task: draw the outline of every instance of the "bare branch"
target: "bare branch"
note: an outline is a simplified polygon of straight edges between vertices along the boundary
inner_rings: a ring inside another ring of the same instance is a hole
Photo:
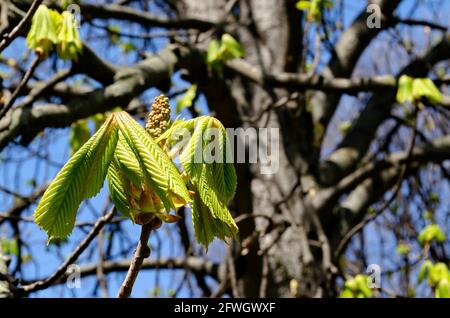
[[[12,31],[7,34],[3,36],[3,40],[0,43],[0,53],[18,36],[23,29],[27,23],[32,17],[38,8],[39,6],[43,1],[44,0],[34,0],[29,9],[25,15],[20,22],[16,25]]]
[[[140,237],[137,247],[135,251],[134,256],[126,276],[122,284],[118,293],[118,298],[128,298],[131,294],[135,281],[138,275],[140,269],[145,258],[150,257],[150,249],[148,246],[148,242],[151,232],[161,226],[161,220],[156,217],[157,216],[152,216],[152,218],[147,224],[142,225]]]
[[[88,234],[61,266],[51,275],[45,279],[40,281],[37,281],[28,285],[18,287],[15,291],[16,294],[21,295],[45,289],[54,284],[60,277],[66,273],[68,267],[73,264],[99,233],[104,226],[111,221],[115,213],[116,210],[114,206],[107,214],[100,218]]]

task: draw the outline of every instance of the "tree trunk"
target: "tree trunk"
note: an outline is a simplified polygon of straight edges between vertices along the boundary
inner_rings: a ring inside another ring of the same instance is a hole
[[[262,296],[275,297],[288,297],[300,294],[304,296],[320,296],[323,276],[312,263],[314,258],[308,245],[308,226],[305,216],[303,201],[298,183],[301,176],[303,185],[308,185],[310,180],[312,147],[311,136],[311,117],[309,112],[300,110],[304,104],[302,96],[288,102],[285,107],[272,108],[281,96],[287,96],[289,92],[281,89],[267,90],[238,77],[224,83],[220,78],[203,80],[200,84],[210,106],[220,120],[228,127],[279,128],[279,149],[271,149],[278,157],[279,169],[271,174],[262,174],[259,159],[256,165],[237,164],[239,190],[237,194],[234,209],[238,214],[246,214],[250,213],[269,216],[273,221],[271,225],[266,219],[255,218],[240,226],[241,242],[251,241],[247,237],[256,230],[260,238],[242,250],[236,249],[235,256],[240,295],[250,297]],[[239,2],[239,14],[234,17],[240,22],[248,24],[248,28],[240,28],[235,35],[246,50],[245,59],[252,64],[260,66],[268,72],[295,71],[299,68],[301,49],[301,12],[295,9],[295,1],[263,0],[244,0]],[[206,19],[216,23],[221,21],[226,7],[226,1],[193,1],[184,0],[181,12],[186,17]],[[264,138],[252,136],[247,145],[251,145],[258,142],[260,149],[265,142]],[[298,286],[296,291],[292,290],[294,286]],[[255,119],[249,122],[246,118]],[[271,136],[273,142],[276,136]]]
[[[3,253],[2,247],[0,244],[0,298],[8,298],[12,297],[12,293],[10,289],[10,285],[8,281],[5,279],[7,279],[8,271],[7,258]]]

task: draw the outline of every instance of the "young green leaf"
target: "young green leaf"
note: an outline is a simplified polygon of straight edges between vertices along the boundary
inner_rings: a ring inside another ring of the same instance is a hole
[[[416,98],[417,99],[419,99],[423,97],[427,98],[430,102],[434,104],[438,104],[442,102],[442,96],[439,90],[435,85],[431,79],[427,78],[415,78],[413,84],[413,91]]]
[[[399,79],[397,92],[396,99],[398,103],[402,104],[406,102],[412,103],[410,102],[412,102],[414,98],[413,91],[413,78],[410,77],[406,75],[402,75]]]
[[[109,190],[111,199],[117,209],[122,215],[130,217],[130,198],[131,196],[129,192],[130,190],[128,181],[125,176],[122,172],[119,164],[116,158],[114,158],[111,163],[109,167],[107,175],[108,183]]]
[[[57,51],[58,55],[63,59],[74,60],[76,61],[81,53],[83,48],[78,31],[77,22],[72,14],[68,11],[64,11],[61,16],[62,17],[60,30],[58,34]]]
[[[436,224],[432,224],[427,226],[423,229],[419,235],[418,239],[420,244],[423,245],[431,243],[433,241],[441,242],[445,241],[445,235],[441,228]]]
[[[438,104],[442,102],[442,95],[431,79],[427,78],[412,78],[406,75],[402,75],[399,80],[397,94],[396,98],[398,103],[403,103],[407,102],[411,103],[414,101],[419,101],[423,98],[427,99],[434,104]]]
[[[203,245],[207,248],[214,238],[214,230],[212,226],[212,216],[207,206],[203,204],[203,202],[197,192],[193,197],[192,212],[192,221],[194,229],[195,237],[197,242]]]
[[[91,136],[91,134],[88,125],[87,120],[83,119],[81,119],[71,125],[70,140],[71,155],[72,155],[81,148],[81,147]]]
[[[222,201],[227,203],[234,197],[236,189],[237,183],[237,178],[233,162],[231,145],[225,128],[223,126],[217,119],[214,119],[213,124],[215,128],[219,129],[218,141],[218,145],[215,150],[221,155],[221,162],[213,162],[212,167],[213,171],[212,171],[215,182],[215,188]]]
[[[192,84],[182,98],[179,99],[177,103],[176,110],[177,113],[181,112],[183,109],[191,107],[195,98],[197,94],[197,84]]]
[[[220,68],[220,43],[216,39],[212,39],[208,46],[206,58],[206,63],[212,67],[214,69]]]
[[[31,27],[26,39],[26,43],[29,48],[37,50],[39,49],[44,57],[46,57],[52,49],[53,45],[57,43],[57,26],[59,13],[53,10],[49,10],[46,5],[40,5],[36,11],[33,16],[32,21]]]
[[[3,253],[10,255],[19,256],[19,252],[18,243],[16,239],[6,239],[0,238],[0,240],[1,248],[3,249]]]
[[[225,60],[224,61],[242,57],[245,55],[245,51],[238,41],[233,38],[230,34],[226,33],[222,35],[221,40],[221,46],[222,60]]]
[[[429,285],[433,287],[437,285],[441,280],[445,279],[449,279],[449,270],[446,264],[442,262],[437,262],[439,263],[434,264],[429,273],[428,280]]]
[[[203,166],[203,152],[205,141],[203,137],[205,129],[211,124],[210,117],[203,116],[195,119],[195,127],[191,138],[183,151],[180,156],[180,161],[182,165],[186,172],[194,182],[199,180]]]
[[[298,10],[305,11],[310,9],[310,7],[311,3],[307,0],[301,0],[296,3],[296,7]]]
[[[372,297],[372,291],[368,286],[367,281],[368,277],[365,275],[356,275],[355,277],[355,281],[359,291],[362,295],[364,298],[368,298]]]
[[[115,113],[118,120],[120,130],[143,170],[147,180],[152,188],[163,202],[167,213],[169,212],[171,207],[176,209],[178,204],[185,204],[191,201],[187,188],[176,167],[167,155],[158,145],[142,126],[135,122],[130,115],[124,112]]]
[[[236,187],[236,176],[233,165],[227,157],[230,155],[231,149],[226,131],[222,124],[217,119],[207,116],[203,116],[195,119],[195,124],[191,138],[180,156],[180,161],[191,182],[193,189],[198,197],[194,199],[193,214],[193,222],[196,235],[201,243],[207,246],[212,240],[214,236],[223,239],[226,237],[235,237],[237,233],[238,229],[226,205],[231,200],[234,195]],[[218,154],[219,162],[214,161],[210,162],[205,162],[205,148],[211,144],[213,143],[212,149]],[[214,130],[218,133],[214,139],[208,140]]]
[[[433,266],[433,265],[430,260],[425,260],[421,266],[419,272],[418,277],[418,281],[419,283],[423,281],[426,278]]]
[[[122,133],[123,132],[119,132],[119,137],[115,153],[119,167],[124,175],[137,187],[141,187],[144,180],[144,176],[142,168],[132,149],[130,147]]]
[[[205,167],[202,171],[201,178],[195,185],[202,201],[209,209],[215,221],[213,224],[214,225],[215,235],[221,239],[228,237],[235,237],[238,231],[238,228],[227,207],[225,202],[221,201],[217,194],[216,190],[214,188],[214,180],[211,168],[206,164]]]
[[[35,222],[48,233],[49,239],[56,238],[65,238],[70,234],[74,226],[77,210],[82,200],[89,198],[97,194],[103,185],[117,140],[117,131],[115,119],[112,115],[104,124],[69,160],[60,171],[45,192],[34,213]]]
[[[438,284],[436,289],[436,293],[435,294],[436,298],[450,298],[450,283],[449,279],[442,279]]]

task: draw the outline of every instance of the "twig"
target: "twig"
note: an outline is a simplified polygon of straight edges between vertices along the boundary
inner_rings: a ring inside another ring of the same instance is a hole
[[[3,39],[0,43],[0,52],[2,52],[19,34],[28,21],[34,14],[43,0],[35,0],[31,5],[28,11],[22,19],[14,29],[3,37]]]
[[[104,266],[103,244],[103,235],[104,231],[103,229],[99,232],[97,241],[98,255],[99,259],[97,268],[96,272],[98,280],[99,285],[101,289],[102,297],[107,299],[108,295],[108,290],[104,272],[103,268]]]
[[[269,266],[269,262],[267,254],[264,254],[262,258],[263,265],[262,270],[260,286],[259,293],[259,297],[261,298],[265,298],[267,297],[267,293],[268,277],[270,268]]]
[[[393,17],[395,23],[399,23],[402,24],[416,26],[414,25],[419,25],[428,27],[432,29],[436,29],[445,32],[449,29],[446,26],[435,23],[428,21],[412,19],[401,19],[397,17]]]
[[[52,285],[62,276],[66,273],[68,267],[75,262],[78,258],[99,233],[104,226],[112,219],[115,213],[116,209],[114,206],[111,211],[99,219],[95,225],[92,229],[84,239],[76,248],[69,257],[52,275],[47,278],[43,280],[38,281],[26,286],[18,287],[16,291],[19,294],[25,294],[45,289]]]
[[[117,297],[120,298],[128,298],[130,295],[134,284],[140,269],[145,258],[150,257],[150,249],[148,245],[148,241],[152,230],[156,229],[161,225],[161,221],[156,217],[152,217],[154,218],[147,223],[142,226],[141,231],[140,238],[127,274],[119,290]]]
[[[159,32],[149,33],[139,33],[141,34],[133,33],[127,33],[115,30],[106,26],[99,25],[91,21],[87,23],[95,28],[105,30],[107,33],[134,39],[148,39],[161,38],[181,36],[197,35],[199,31],[191,30],[171,30]]]
[[[335,259],[338,259],[353,236],[358,233],[369,223],[377,218],[393,201],[396,197],[400,190],[401,184],[409,166],[409,162],[414,150],[416,135],[417,137],[417,124],[418,106],[414,105],[415,109],[413,131],[412,139],[408,150],[406,159],[396,183],[394,189],[394,191],[389,199],[372,215],[359,223],[353,227],[350,231],[346,233],[342,240],[340,242],[336,250]]]
[[[37,55],[33,61],[30,67],[25,74],[20,83],[16,88],[7,104],[1,109],[0,114],[0,119],[6,114],[13,105],[20,92],[25,85],[26,85],[32,74],[33,74],[41,59],[39,55]]]
[[[35,203],[38,198],[44,193],[48,186],[47,183],[36,190],[26,198],[18,200],[9,210],[4,213],[0,213],[0,225],[7,220],[14,221],[14,222],[21,221],[33,221],[30,219],[21,217],[20,214],[27,208],[32,204]]]
[[[237,282],[236,270],[232,253],[231,244],[229,248],[229,253],[227,258],[227,262],[229,274],[230,281],[231,285],[232,295],[235,298],[239,298],[240,296],[239,290]]]
[[[33,103],[35,101],[45,93],[52,88],[57,84],[72,75],[73,75],[74,71],[72,68],[70,68],[58,72],[45,83],[40,83],[31,89],[30,93],[24,99],[17,107],[30,107]]]
[[[329,241],[322,226],[321,222],[319,218],[316,213],[311,213],[311,217],[314,225],[316,229],[317,236],[321,246],[322,254],[322,264],[323,268],[327,275],[336,272],[336,270],[333,265],[331,259],[331,250],[330,246]]]

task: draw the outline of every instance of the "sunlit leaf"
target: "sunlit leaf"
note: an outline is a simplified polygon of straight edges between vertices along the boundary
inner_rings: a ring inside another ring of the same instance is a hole
[[[178,113],[182,111],[183,109],[191,107],[195,98],[197,94],[197,86],[198,85],[194,84],[189,87],[189,88],[183,96],[183,97],[178,100],[176,108],[176,112]]]
[[[117,131],[114,118],[112,115],[97,132],[94,136],[89,139],[69,160],[60,171],[45,192],[34,213],[35,222],[48,233],[49,238],[65,238],[70,234],[74,226],[77,210],[82,200],[89,198],[98,193],[103,185],[117,140]]]
[[[83,119],[72,124],[71,127],[70,138],[69,136],[70,141],[71,155],[72,155],[81,148],[81,147],[91,136],[87,121]]]

